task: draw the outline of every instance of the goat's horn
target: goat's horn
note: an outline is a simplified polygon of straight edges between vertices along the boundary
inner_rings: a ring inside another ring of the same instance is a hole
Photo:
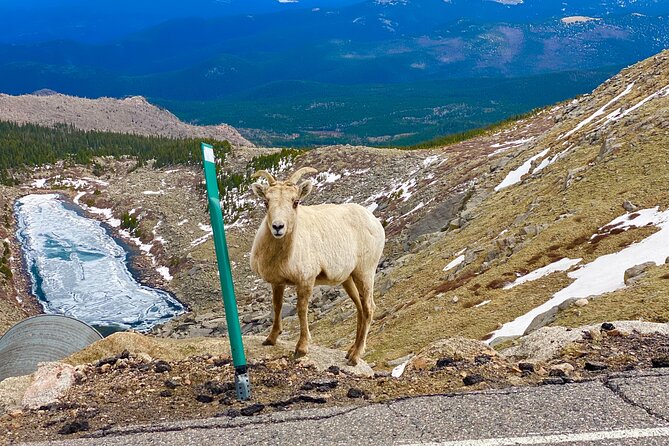
[[[270,186],[272,186],[276,184],[276,179],[268,172],[264,170],[260,170],[260,171],[255,172],[252,176],[253,179],[261,177],[265,178],[268,182]]]
[[[306,174],[316,173],[319,172],[315,169],[311,167],[303,167],[298,170],[292,174],[288,180],[288,182],[295,184],[296,184],[302,176]]]

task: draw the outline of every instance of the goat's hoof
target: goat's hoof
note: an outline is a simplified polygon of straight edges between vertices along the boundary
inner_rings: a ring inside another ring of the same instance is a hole
[[[303,357],[307,355],[307,350],[305,349],[296,349],[294,353],[294,357],[296,358],[300,358]]]
[[[359,360],[357,359],[359,358],[352,357],[348,359],[347,364],[348,366],[352,366],[353,367],[357,366]]]
[[[268,346],[272,346],[276,345],[276,340],[272,340],[272,339],[268,337],[268,338],[263,341],[262,344],[263,345]]]

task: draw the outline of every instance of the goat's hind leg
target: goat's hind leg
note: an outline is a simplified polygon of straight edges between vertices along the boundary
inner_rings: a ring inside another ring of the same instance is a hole
[[[342,283],[342,285],[345,290],[354,303],[356,308],[357,318],[356,339],[352,346],[349,349],[346,355],[346,359],[349,359],[353,353],[358,347],[361,341],[363,330],[362,308],[358,290],[351,276],[347,280]]]
[[[367,336],[374,316],[375,304],[373,298],[374,274],[358,275],[354,273],[352,277],[360,296],[361,318],[361,332],[359,341],[356,349],[351,354],[349,358],[349,364],[356,365],[358,361],[365,351]]]
[[[285,289],[285,285],[272,285],[272,298],[274,315],[272,328],[270,334],[263,343],[263,345],[275,345],[279,336],[282,331],[281,313]]]

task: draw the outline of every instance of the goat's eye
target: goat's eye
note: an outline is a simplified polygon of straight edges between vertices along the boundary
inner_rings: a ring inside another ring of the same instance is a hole
[[[293,203],[293,207],[295,210],[298,206],[300,202],[299,200],[294,200]]]
[[[268,200],[263,200],[264,203],[267,208],[269,204]]]

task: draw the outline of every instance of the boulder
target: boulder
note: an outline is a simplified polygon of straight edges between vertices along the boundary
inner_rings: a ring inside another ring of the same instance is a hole
[[[68,391],[75,381],[75,368],[70,365],[56,362],[42,363],[34,374],[32,382],[25,392],[22,399],[22,406],[27,409],[35,409],[55,403]]]
[[[33,380],[32,375],[7,378],[0,382],[0,416],[5,413],[21,409],[23,396]]]
[[[625,285],[631,285],[635,283],[645,276],[645,272],[652,267],[656,266],[656,263],[651,261],[652,262],[646,262],[632,267],[626,270],[624,274],[624,281]]]

